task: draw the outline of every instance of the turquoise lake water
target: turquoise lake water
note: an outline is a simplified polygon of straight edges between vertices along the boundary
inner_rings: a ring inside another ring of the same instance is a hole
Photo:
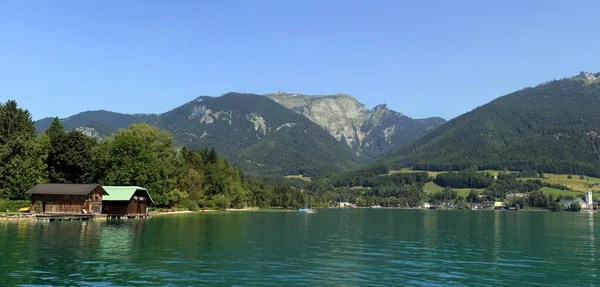
[[[7,286],[321,286],[513,286],[518,285],[589,286],[600,285],[600,243],[596,240],[600,235],[600,214],[571,213],[489,211],[451,211],[367,209],[330,209],[314,214],[298,214],[294,212],[246,212],[208,213],[160,216],[140,220],[71,222],[0,221],[0,286]]]

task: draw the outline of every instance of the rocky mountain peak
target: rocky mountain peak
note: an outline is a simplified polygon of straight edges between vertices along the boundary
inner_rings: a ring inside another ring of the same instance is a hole
[[[413,140],[422,134],[432,126],[438,126],[442,123],[424,124],[388,108],[386,104],[377,105],[371,110],[367,109],[365,105],[361,103],[352,96],[347,94],[337,94],[325,96],[311,96],[278,92],[263,95],[295,112],[303,115],[326,130],[332,136],[339,141],[349,146],[357,155],[375,156],[394,146],[404,144]]]
[[[373,109],[374,112],[383,111],[388,110],[388,108],[387,104],[382,104],[375,106]]]
[[[582,71],[581,73],[580,71],[579,77],[587,81],[593,81],[599,78],[599,76],[591,73]]]

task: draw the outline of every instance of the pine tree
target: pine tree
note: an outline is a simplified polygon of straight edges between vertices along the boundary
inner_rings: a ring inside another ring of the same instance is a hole
[[[0,197],[11,199],[24,199],[24,192],[33,186],[38,180],[41,172],[38,163],[34,140],[37,133],[30,114],[26,109],[20,109],[15,101],[9,100],[4,104],[0,103]]]
[[[51,138],[49,139],[54,140],[64,133],[64,128],[58,117],[55,117],[55,118],[48,129],[44,132]]]

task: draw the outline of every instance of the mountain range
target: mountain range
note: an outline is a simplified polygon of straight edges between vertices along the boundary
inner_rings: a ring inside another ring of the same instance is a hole
[[[101,140],[109,136],[121,128],[125,128],[133,123],[145,122],[173,133],[175,144],[192,149],[213,147],[246,173],[252,175],[272,174],[276,175],[297,174],[311,176],[346,170],[372,160],[394,148],[400,148],[423,136],[444,122],[441,118],[415,120],[381,105],[369,110],[350,95],[310,96],[276,93],[263,96],[250,94],[229,93],[219,97],[199,97],[181,106],[162,114],[124,114],[107,111],[86,111],[60,120],[66,129],[74,129]],[[54,118],[45,118],[35,122],[39,134],[48,128]]]
[[[390,156],[384,161],[394,168],[407,167],[429,170],[459,170],[472,167],[479,169],[535,170],[544,172],[600,175],[600,73],[596,74],[581,72],[578,76],[551,81],[497,98],[489,103],[451,120],[432,132]]]
[[[384,104],[379,105],[370,110],[351,96],[342,94],[326,96],[311,96],[278,92],[264,95],[289,109],[303,115],[323,128],[339,141],[348,146],[358,155],[370,159],[376,158],[392,150],[406,146],[444,123],[445,119],[439,118],[413,119],[401,113],[391,110]]]
[[[375,160],[376,167],[387,166],[393,169],[408,168],[431,170],[460,170],[473,167],[481,169],[535,170],[544,172],[600,175],[600,74],[582,72],[577,76],[551,81],[505,95],[447,122],[440,118],[413,119],[382,105],[369,109],[349,95],[311,96],[279,92],[263,95],[230,93],[219,97],[201,97],[163,114],[122,114],[105,111],[84,112],[61,120],[67,129],[76,129],[101,139],[135,122],[146,122],[171,132],[177,145],[195,149],[212,146],[245,172],[252,175],[275,175],[298,174],[312,176],[347,170]],[[35,122],[39,132],[45,130],[53,119],[48,118]]]

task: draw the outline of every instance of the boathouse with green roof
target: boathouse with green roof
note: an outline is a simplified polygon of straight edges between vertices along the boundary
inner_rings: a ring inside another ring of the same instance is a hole
[[[146,217],[148,214],[148,209],[150,205],[154,203],[147,189],[139,186],[103,186],[104,190],[109,194],[102,197],[102,214],[105,214],[109,217]]]

